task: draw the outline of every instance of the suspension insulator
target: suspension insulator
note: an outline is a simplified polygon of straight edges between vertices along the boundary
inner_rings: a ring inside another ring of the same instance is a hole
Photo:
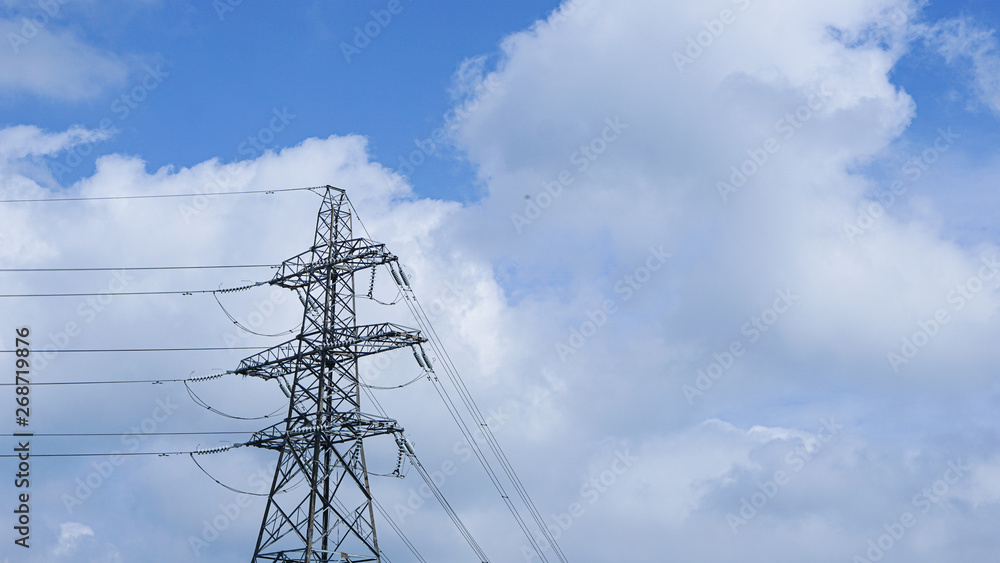
[[[421,368],[425,368],[427,367],[424,363],[420,356],[417,352],[416,349],[412,349],[413,353],[414,356],[416,361]]]
[[[421,353],[426,365],[424,366],[428,369],[432,369],[432,364],[425,351],[421,348]]]
[[[403,281],[407,287],[411,287],[407,276],[405,272],[401,266],[400,265],[399,271]]]
[[[290,392],[282,381],[279,380],[278,383],[280,388],[283,393],[287,398],[291,398],[291,396]]]
[[[396,282],[397,285],[403,285],[399,275],[395,269],[390,264],[390,270],[391,274]]]

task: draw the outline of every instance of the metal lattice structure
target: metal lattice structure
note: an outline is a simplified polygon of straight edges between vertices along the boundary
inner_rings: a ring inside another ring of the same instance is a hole
[[[286,420],[255,433],[248,444],[280,452],[252,562],[381,562],[364,451],[364,439],[385,434],[401,435],[402,430],[395,421],[361,412],[358,358],[426,341],[418,332],[391,323],[357,326],[354,278],[356,272],[397,260],[382,244],[353,236],[351,206],[344,191],[326,185],[312,248],[284,262],[269,283],[296,291],[305,307],[300,335],[242,361],[235,373],[277,380],[290,397]]]

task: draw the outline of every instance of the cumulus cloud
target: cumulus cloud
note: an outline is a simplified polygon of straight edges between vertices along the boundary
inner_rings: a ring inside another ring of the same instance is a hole
[[[469,213],[479,231],[464,239],[491,258],[514,315],[528,320],[530,310],[547,312],[524,345],[542,352],[537,339],[550,344],[549,367],[568,382],[560,428],[582,441],[595,434],[625,438],[641,427],[655,434],[699,422],[706,415],[768,423],[788,401],[804,403],[786,413],[801,430],[829,412],[870,417],[874,451],[885,447],[876,429],[890,412],[927,393],[938,394],[933,426],[912,428],[907,439],[918,450],[965,394],[983,386],[997,357],[986,341],[996,337],[995,244],[988,238],[971,247],[948,240],[933,212],[904,213],[918,203],[890,193],[893,182],[857,173],[859,167],[883,157],[915,117],[915,102],[891,80],[890,71],[907,49],[917,11],[912,3],[863,1],[843,3],[721,2],[706,4],[567,2],[559,13],[503,41],[497,66],[463,74],[466,91],[482,88],[456,129],[456,142],[476,165],[490,195]],[[815,545],[797,544],[787,559],[810,558],[864,530],[846,529],[823,516],[785,513],[776,522],[826,537]],[[697,504],[683,481],[663,476],[659,494],[638,495],[632,513],[646,518],[687,497],[689,508]],[[956,156],[955,135],[946,132],[921,154],[938,166]],[[651,246],[665,245],[673,255],[663,269],[641,272]],[[692,560],[723,559],[724,550],[693,539]],[[673,509],[669,522],[688,522],[693,532],[702,513]],[[879,496],[882,510],[895,511],[887,491],[844,491],[844,495]],[[562,366],[552,346],[574,342],[583,342]],[[831,484],[877,470],[867,464],[855,474],[828,474]],[[685,384],[705,392],[691,405],[682,392]],[[781,290],[799,297],[788,307],[775,300]],[[685,458],[693,455],[662,440],[664,450]],[[886,405],[878,396],[888,388],[898,395]],[[762,561],[777,555],[762,545],[757,555]],[[763,532],[775,544],[790,536]],[[701,471],[709,483],[719,468]],[[902,455],[885,462],[899,468]]]
[[[570,560],[615,559],[626,542],[635,560],[657,560],[669,544],[682,561],[843,561],[863,552],[909,510],[919,521],[893,552],[913,561],[987,560],[996,515],[996,434],[986,424],[1000,391],[989,384],[996,358],[995,241],[961,244],[944,236],[933,206],[910,200],[889,180],[860,173],[904,134],[919,108],[889,77],[911,34],[913,3],[890,0],[853,0],[846,2],[576,0],[500,44],[498,57],[473,57],[458,68],[450,124],[456,145],[476,167],[487,196],[467,205],[418,198],[403,177],[370,161],[363,137],[314,139],[229,166],[212,159],[190,167],[152,170],[138,157],[101,157],[95,174],[67,188],[83,196],[201,192],[203,197],[178,202],[90,202],[77,207],[0,207],[0,234],[10,263],[48,265],[277,263],[309,246],[318,199],[309,193],[227,197],[219,192],[330,184],[348,189],[369,232],[402,258],[437,327],[548,522],[558,528]],[[244,554],[264,507],[227,508],[236,500],[190,466],[169,459],[132,461],[95,482],[98,491],[65,508],[94,522],[128,512],[121,536],[142,539],[166,560],[190,560],[195,537],[214,554]],[[20,301],[9,312],[45,327],[45,345],[267,345],[269,340],[239,331],[210,303],[187,296],[139,301],[78,302],[47,308]],[[460,443],[431,389],[417,385],[384,401],[445,480],[445,491],[490,553],[512,561],[524,554],[508,537],[518,532]],[[90,390],[50,399],[62,423],[132,421],[137,428],[217,428],[220,421],[166,387],[117,397],[114,413],[87,410],[107,397]],[[76,130],[53,134],[22,127],[0,131],[0,154],[7,154],[5,195],[29,178],[15,167],[22,160],[79,142],[91,133]],[[378,482],[381,503],[418,512],[403,523],[411,537],[438,538],[448,523],[409,480]],[[117,357],[114,373],[162,377],[229,368],[243,356],[236,352],[158,360]],[[261,316],[260,333],[278,333],[298,323],[295,301],[257,290],[225,298],[235,317]],[[240,415],[262,414],[281,406],[282,394],[263,382],[205,388],[208,402]],[[187,272],[169,276],[130,274],[122,281],[135,291],[240,285],[256,273]],[[239,483],[274,459],[265,453],[240,450],[210,467],[226,481]],[[8,279],[10,291],[109,287],[115,277]],[[67,460],[48,497],[65,501],[96,468]],[[931,174],[961,151],[944,138],[918,154],[930,182],[948,182]],[[404,355],[362,373],[385,382],[405,381],[414,369]],[[359,309],[370,318],[412,324],[403,310],[365,302]],[[82,365],[54,358],[45,375],[110,368],[96,359]],[[371,467],[394,463],[392,446],[371,449]],[[183,403],[168,420],[153,420],[158,401]],[[392,284],[378,277],[374,293],[391,302]],[[462,558],[461,546],[439,548],[442,561]],[[162,437],[146,437],[142,448],[174,447]]]
[[[0,157],[8,164],[33,156],[51,156],[83,143],[100,141],[110,138],[110,133],[106,131],[90,130],[80,127],[74,127],[66,131],[55,133],[46,132],[36,126],[28,125],[20,125],[8,127],[0,131]]]
[[[89,526],[76,522],[65,522],[60,524],[60,531],[55,548],[51,552],[58,560],[79,561],[84,561],[88,563],[122,563],[121,555],[115,546],[97,540],[93,529]]]
[[[457,204],[416,199],[401,177],[371,161],[363,137],[315,139],[247,161],[225,164],[213,159],[188,168],[149,170],[140,158],[112,155],[99,158],[95,174],[57,192],[41,187],[17,167],[34,155],[54,153],[93,134],[78,130],[49,134],[27,126],[0,130],[7,156],[2,165],[4,198],[95,197],[201,192],[201,197],[175,200],[143,200],[10,204],[0,207],[0,237],[5,263],[40,266],[55,264],[221,264],[278,263],[310,247],[320,198],[311,192],[252,196],[225,196],[225,192],[334,184],[346,187],[365,227],[401,257],[414,274],[436,262],[431,234],[458,209]],[[76,561],[118,561],[112,555],[152,548],[164,561],[195,558],[193,538],[211,542],[200,554],[243,553],[255,534],[264,507],[256,505],[222,530],[207,529],[201,520],[213,521],[220,506],[233,502],[232,493],[214,484],[189,463],[148,463],[138,458],[119,463],[106,457],[59,464],[62,477],[38,484],[48,492],[33,508],[40,514],[65,514],[88,525],[65,525],[60,535],[39,537],[61,556]],[[58,302],[12,301],[6,313],[31,323],[39,353],[69,346],[163,344],[267,347],[275,342],[236,328],[214,301],[137,301],[107,296]],[[170,447],[150,432],[226,423],[193,404],[183,390],[154,387],[144,390],[84,389],[82,393],[55,393],[47,423],[72,428],[113,426],[126,434],[79,447],[110,451],[136,451]],[[143,291],[172,286],[245,286],[245,278],[270,279],[271,269],[242,271],[227,279],[191,272],[175,277],[137,275],[133,272],[99,272],[79,277],[20,277],[4,274],[4,291],[42,291],[74,287],[83,291]],[[209,373],[237,365],[247,350],[232,350],[211,358],[163,359],[145,367],[143,359],[118,356],[112,366],[99,359],[71,366],[54,354],[43,354],[33,367],[37,380],[71,378],[95,370],[110,379],[154,373]],[[301,312],[291,291],[264,291],[220,296],[227,311],[262,334],[281,333],[297,325]],[[255,416],[279,409],[283,395],[254,381],[241,383],[228,398],[222,387],[198,389],[204,398],[225,412]],[[207,464],[213,472],[247,490],[246,479],[254,471],[271,472],[272,455],[262,451]],[[412,325],[399,311],[362,300],[359,307],[371,322],[390,320]],[[373,375],[386,385],[411,374],[410,363],[396,360]],[[376,280],[376,298],[392,301],[392,282],[382,275]],[[392,442],[372,449],[373,463],[395,455]],[[470,271],[467,283],[478,283],[487,273]],[[93,538],[98,529],[118,551]],[[446,301],[457,306],[469,299],[457,294]],[[177,333],[171,326],[190,323],[189,328]],[[269,423],[250,422],[249,432]],[[406,420],[405,408],[393,413]],[[427,284],[414,275],[414,284]]]
[[[4,92],[7,96],[34,95],[52,99],[74,102],[92,98],[111,88],[124,84],[128,74],[128,66],[115,55],[97,50],[68,31],[55,29],[53,25],[39,25],[33,13],[25,12],[24,17],[13,19],[0,19],[0,34],[7,40],[9,51],[3,57],[4,63],[0,68],[0,92]],[[46,23],[53,22],[46,12],[38,8],[37,13],[43,16]]]
[[[94,532],[90,527],[76,522],[65,522],[60,525],[60,535],[58,539],[58,544],[53,553],[58,556],[64,556],[71,555],[75,550],[81,538],[86,537],[94,537]]]

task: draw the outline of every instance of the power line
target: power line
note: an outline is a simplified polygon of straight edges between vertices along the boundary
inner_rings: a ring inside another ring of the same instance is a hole
[[[188,454],[196,466],[207,476],[213,481],[226,489],[239,494],[254,496],[260,496],[267,497],[267,494],[257,493],[240,490],[225,484],[211,474],[198,462],[193,453]],[[301,480],[294,485],[279,492],[283,493],[288,492],[300,486],[305,480],[304,476]]]
[[[218,192],[210,194],[193,193],[185,194],[160,194],[116,196],[75,197],[63,198],[7,199],[9,200],[0,200],[0,203],[26,203],[49,202],[88,201],[97,201],[120,200],[178,198],[205,196],[209,195],[214,196],[256,194],[274,194],[280,192],[306,191],[316,189],[312,187],[299,187],[295,188],[274,189],[266,190],[254,190],[223,192]]]
[[[231,314],[224,306],[216,293],[211,294],[221,309],[229,320],[239,328],[245,332],[258,336],[270,338],[293,334],[298,328],[293,328],[280,333],[270,334],[257,332],[241,324],[238,319]]]
[[[386,265],[401,292],[403,298],[418,324],[427,335],[430,346],[437,351],[445,372],[458,392],[459,396],[473,418],[475,424],[483,428],[483,434],[506,475],[550,546],[561,561],[568,561],[553,537],[499,444],[443,345],[429,319],[416,297],[401,267],[399,277],[394,271],[390,262]],[[424,355],[427,370],[432,374],[431,380],[452,417],[457,424],[510,511],[539,557],[541,561],[547,561],[539,542],[532,536],[522,518],[514,506],[493,469],[475,439],[471,430],[448,393],[437,377],[429,361]],[[359,224],[367,235],[371,237],[363,223],[358,217]],[[351,202],[352,209],[357,217],[357,211]]]
[[[444,496],[437,484],[420,462],[408,444],[404,442],[403,446],[406,447],[411,462],[441,505],[452,520],[461,534],[482,562],[486,563],[490,560],[461,520],[457,513]]]
[[[0,272],[22,273],[31,272],[70,272],[125,271],[152,271],[175,270],[223,269],[241,269],[264,268],[276,268],[276,265],[254,264],[246,264],[244,265],[205,265],[183,266],[157,266],[135,267],[77,267],[55,268],[1,268]]]
[[[417,468],[419,473],[442,507],[452,520],[459,532],[464,538],[483,563],[489,562],[488,558],[447,500],[436,484],[423,467],[413,451],[412,447],[401,433],[397,438],[397,444],[400,449],[400,456],[406,456],[410,461],[412,466]],[[424,561],[403,533],[384,510],[377,502],[373,495],[372,500],[378,509],[419,560]],[[362,389],[373,405],[382,416],[388,418],[386,412],[368,387],[362,384]]]
[[[233,373],[233,371],[227,371],[220,373],[206,376],[192,377],[181,379],[161,379],[139,380],[115,380],[93,381],[75,381],[53,382],[32,382],[31,385],[83,385],[106,384],[158,384],[180,382],[186,383],[191,382],[201,382],[220,378]],[[0,383],[0,386],[16,386],[21,384],[15,382],[13,383]]]
[[[178,455],[206,455],[224,452],[236,448],[248,446],[248,443],[235,443],[225,446],[201,450],[172,451],[158,452],[99,452],[45,453],[37,453],[31,452],[31,457],[91,457],[114,456],[157,456],[164,457]],[[20,454],[0,454],[0,458],[18,458]],[[19,438],[24,437],[30,438],[35,437],[29,433],[12,434]]]
[[[254,431],[200,431],[198,432],[142,432],[141,435],[146,436],[170,436],[193,435],[223,435],[252,434]],[[110,433],[38,433],[32,432],[30,437],[108,437],[128,435],[128,432]],[[13,433],[9,434],[0,434],[0,436],[7,437],[28,437],[23,433]]]
[[[420,563],[426,563],[426,559],[424,559],[415,546],[404,533],[400,527],[395,522],[374,496],[371,498],[376,508],[393,529],[403,542],[404,544],[417,559]]]
[[[148,348],[94,349],[70,349],[38,350],[34,352],[38,353],[122,353],[145,352],[181,352],[204,351],[245,350],[260,350],[260,346],[235,346],[231,347],[195,347],[173,348]],[[0,353],[15,353],[17,350],[0,350]]]
[[[48,298],[71,297],[106,296],[128,296],[151,295],[183,295],[206,294],[229,293],[248,289],[269,283],[270,282],[257,282],[252,284],[235,288],[231,288],[210,290],[176,290],[154,291],[114,292],[91,292],[69,293],[25,294],[0,294],[0,298]]]
[[[171,451],[169,452],[97,452],[75,453],[39,453],[31,452],[31,457],[50,457],[54,458],[63,457],[93,457],[116,456],[156,456],[165,457],[177,455],[201,454],[205,452],[193,451]],[[0,458],[16,458],[19,454],[0,454]]]
[[[213,293],[218,290],[177,290],[175,291],[157,291],[135,292],[92,292],[70,293],[29,294],[0,294],[0,298],[47,298],[70,297],[107,296],[126,296],[149,295],[188,295],[209,293]]]
[[[423,370],[422,372],[412,379],[405,383],[393,386],[378,386],[369,384],[359,381],[360,385],[367,389],[380,390],[392,390],[406,387],[418,381],[423,378],[430,378]]]
[[[414,294],[401,267],[399,275],[392,269],[392,264],[387,264],[390,272],[403,293],[404,300],[421,329],[428,335],[428,343],[437,355],[443,371],[457,391],[462,402],[472,417],[475,425],[481,427],[482,434],[507,477],[547,542],[559,560],[565,562],[567,559],[543,520],[535,505],[496,439],[486,420],[461,377],[426,313]],[[524,521],[507,494],[498,477],[481,450],[470,429],[447,390],[435,375],[431,380],[446,406],[503,499],[542,562],[548,561],[539,542],[529,531]],[[429,360],[424,356],[429,371],[434,372]]]
[[[30,385],[35,386],[44,385],[42,386],[63,385],[90,385],[113,384],[157,384],[201,381],[221,377],[231,372],[210,376],[194,378],[178,379],[161,379],[139,380],[119,380],[97,381],[73,381],[51,382],[31,382]],[[20,384],[16,383],[0,383],[0,386],[17,386]]]
[[[193,391],[187,381],[185,381],[184,385],[189,396],[196,404],[216,414],[229,418],[239,420],[259,420],[273,417],[286,409],[281,407],[268,414],[254,417],[242,417],[228,414],[211,406]]]

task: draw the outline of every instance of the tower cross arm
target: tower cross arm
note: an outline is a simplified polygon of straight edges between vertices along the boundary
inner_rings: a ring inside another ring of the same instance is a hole
[[[324,417],[330,421],[320,425],[311,424],[296,426],[295,422],[309,422],[307,421],[293,421],[293,425],[286,420],[254,433],[250,440],[241,445],[277,450],[284,448],[288,442],[296,444],[299,449],[306,449],[312,446],[318,438],[324,447],[389,434],[402,435],[403,430],[395,420],[353,411],[355,412],[327,412]]]
[[[325,343],[316,341],[321,337],[317,334],[305,334],[244,359],[233,373],[268,379],[296,372],[296,364],[319,362],[321,358],[334,362],[340,356],[357,358],[403,347],[417,345],[427,340],[417,331],[391,322],[351,327],[345,330],[333,330],[328,333],[329,341]]]
[[[339,274],[347,274],[395,261],[397,257],[389,252],[383,244],[362,238],[334,241],[331,249],[327,243],[312,248],[283,262],[269,283],[280,287],[293,288],[303,287],[314,281],[327,270],[332,268]]]

